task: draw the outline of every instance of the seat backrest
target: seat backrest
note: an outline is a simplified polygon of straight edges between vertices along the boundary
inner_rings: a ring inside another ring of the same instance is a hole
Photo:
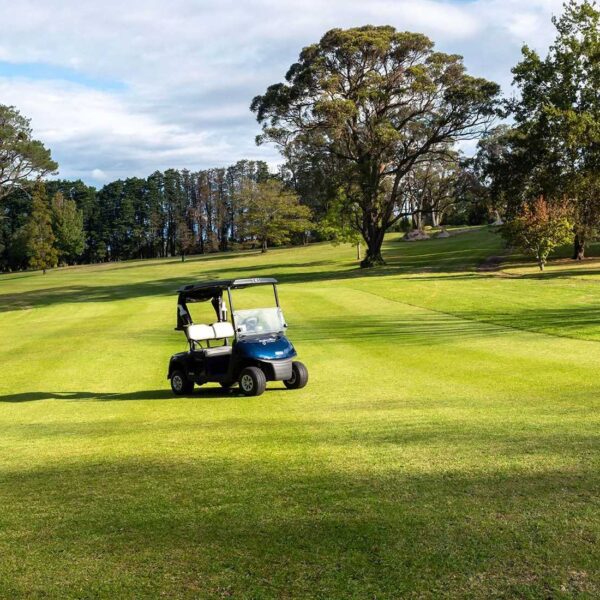
[[[210,340],[215,339],[215,333],[214,329],[211,325],[203,324],[192,324],[187,327],[187,335],[190,340],[195,342]]]
[[[211,325],[214,331],[214,339],[220,339],[229,338],[234,336],[234,329],[232,324],[228,321],[223,321],[219,322],[216,322]]]

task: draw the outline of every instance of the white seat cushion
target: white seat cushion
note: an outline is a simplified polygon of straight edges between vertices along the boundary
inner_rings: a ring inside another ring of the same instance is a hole
[[[220,339],[229,338],[234,336],[234,331],[233,326],[230,322],[226,321],[222,321],[220,322],[216,322],[211,325],[214,331],[214,339]]]
[[[223,355],[227,355],[232,353],[232,346],[217,346],[219,347],[208,348],[203,351],[206,357],[212,356]]]
[[[203,341],[215,339],[215,332],[213,327],[209,325],[203,324],[193,324],[188,326],[187,331],[188,338],[193,341]]]

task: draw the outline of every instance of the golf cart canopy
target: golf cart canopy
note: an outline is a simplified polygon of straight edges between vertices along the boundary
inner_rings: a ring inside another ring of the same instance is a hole
[[[272,285],[274,289],[276,303],[279,307],[279,301],[276,288],[277,280],[274,278],[268,278],[254,278],[230,279],[206,281],[181,287],[178,292],[177,330],[184,330],[186,326],[192,323],[191,316],[187,307],[187,303],[200,302],[210,300],[215,310],[219,321],[227,320],[226,313],[226,307],[223,301],[223,292],[226,291],[229,296],[230,307],[231,305],[231,298],[230,291],[233,289],[239,289],[261,285]]]
[[[242,279],[232,279],[207,281],[184,286],[178,290],[179,298],[187,302],[205,301],[212,298],[222,296],[223,291],[229,289],[237,289],[259,285],[272,285],[277,283],[277,280],[273,278],[246,278]]]

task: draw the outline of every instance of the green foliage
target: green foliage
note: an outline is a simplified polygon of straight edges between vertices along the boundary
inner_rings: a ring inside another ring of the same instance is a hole
[[[538,263],[539,268],[543,271],[549,254],[557,247],[568,243],[572,238],[573,224],[571,220],[569,207],[565,204],[550,203],[541,197],[532,202],[524,205],[516,216],[502,226],[502,234],[509,244],[522,250],[527,254],[534,256]]]
[[[58,263],[59,253],[55,245],[56,241],[52,226],[52,211],[47,199],[44,186],[38,183],[32,196],[32,211],[29,219],[25,227],[25,235],[27,252],[29,259],[29,267],[33,269],[41,269],[45,275],[47,269],[56,267]]]
[[[267,252],[268,244],[278,245],[288,243],[294,233],[305,233],[312,225],[310,219],[311,213],[308,207],[300,204],[298,196],[293,192],[289,191],[282,183],[274,179],[263,182],[246,181],[240,192],[240,202],[244,212],[244,234],[258,241],[263,252]]]
[[[334,188],[344,185],[350,211],[359,206],[361,217],[356,225],[368,248],[363,267],[383,263],[380,251],[385,231],[401,216],[397,209],[402,200],[401,183],[416,161],[430,153],[444,153],[453,143],[476,136],[494,116],[495,102],[499,89],[496,84],[468,75],[459,56],[435,52],[431,40],[422,34],[398,32],[392,27],[365,26],[346,30],[334,29],[326,33],[318,44],[311,45],[302,51],[298,62],[291,66],[286,76],[286,82],[270,86],[264,94],[255,98],[251,107],[264,128],[258,142],[273,141],[286,153],[329,158],[339,165],[329,170],[340,175]]]
[[[360,207],[356,204],[350,204],[343,188],[339,188],[333,200],[328,203],[326,212],[324,216],[317,224],[317,230],[324,238],[331,241],[335,244],[343,243],[358,244],[362,239],[359,232],[358,223],[360,220]]]
[[[60,260],[70,264],[74,262],[80,257],[84,250],[85,244],[85,239],[83,225],[83,213],[77,207],[75,201],[64,197],[59,191],[54,196],[51,203],[53,232],[56,238],[56,246]]]
[[[57,163],[52,160],[50,151],[39,141],[32,138],[32,132],[29,119],[25,118],[15,107],[0,105],[0,201],[16,189],[24,187],[45,175],[56,171],[58,167]]]
[[[513,70],[515,83],[520,91],[519,97],[507,104],[515,122],[514,130],[506,137],[507,156],[506,167],[500,175],[511,198],[510,191],[520,186],[526,193],[516,197],[519,204],[540,194],[553,198],[568,197],[573,203],[577,234],[583,241],[593,235],[600,222],[600,129],[600,12],[593,2],[571,0],[565,4],[564,14],[552,20],[557,30],[557,36],[546,57],[542,58],[527,46],[523,46],[523,59]]]

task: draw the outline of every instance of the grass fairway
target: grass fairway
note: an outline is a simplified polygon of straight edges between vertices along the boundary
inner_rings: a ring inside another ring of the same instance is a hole
[[[556,262],[540,277],[535,267],[515,262],[496,272],[476,269],[487,257],[502,253],[499,237],[483,229],[447,239],[407,244],[390,235],[385,246],[389,267],[371,274],[355,269],[352,248],[325,245],[194,259],[120,263],[0,276],[0,598],[205,598],[567,598],[600,596],[599,429],[600,385],[600,262]],[[291,337],[312,378],[304,390],[288,391],[276,382],[259,398],[246,398],[208,385],[188,398],[172,398],[165,376],[169,355],[186,347],[182,333],[175,331],[175,289],[182,283],[207,278],[272,274],[281,280],[280,294]]]

